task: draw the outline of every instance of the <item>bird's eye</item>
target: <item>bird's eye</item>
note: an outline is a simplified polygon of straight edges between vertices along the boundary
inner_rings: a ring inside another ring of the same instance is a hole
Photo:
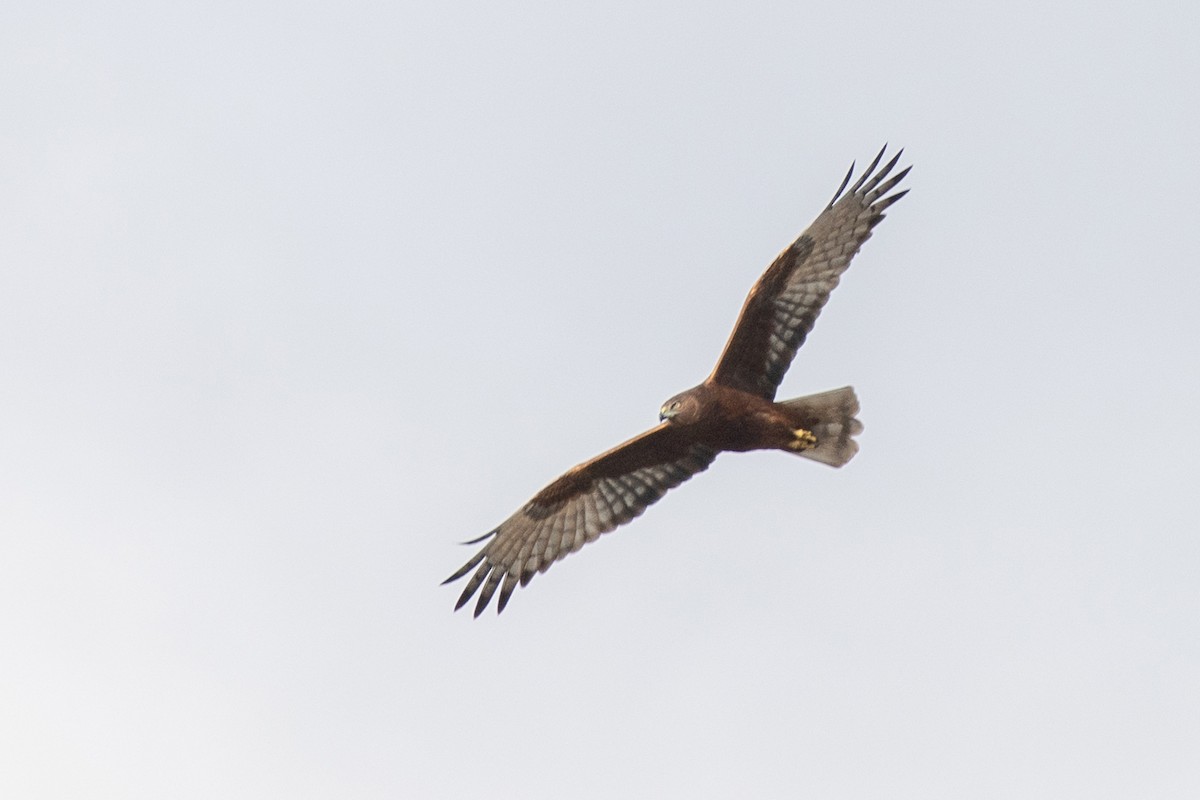
[[[679,408],[680,404],[680,401],[675,401],[670,405],[671,410],[675,410]]]

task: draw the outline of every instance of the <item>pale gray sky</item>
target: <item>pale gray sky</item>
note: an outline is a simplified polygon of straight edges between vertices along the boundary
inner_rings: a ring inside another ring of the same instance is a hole
[[[0,796],[18,798],[1054,798],[1200,797],[1200,243],[1198,239],[1200,13],[1194,3],[817,4],[311,3],[17,3],[0,14],[0,753]],[[708,373],[753,280],[829,200],[851,159],[868,160],[884,141],[906,148],[911,190],[856,259],[786,379],[781,397],[855,384],[863,403],[862,454],[841,472],[781,454],[728,455],[639,518],[519,590],[502,617],[450,613],[459,588],[437,585],[472,552],[454,543],[487,532],[562,470],[654,424],[660,402]]]

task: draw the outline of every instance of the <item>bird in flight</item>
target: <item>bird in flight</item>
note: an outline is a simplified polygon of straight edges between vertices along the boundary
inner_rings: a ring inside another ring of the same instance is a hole
[[[667,492],[707,468],[721,451],[782,450],[838,468],[848,462],[859,449],[852,437],[861,432],[858,401],[851,386],[780,402],[773,400],[782,378],[850,261],[885,216],[884,211],[908,192],[890,193],[910,171],[910,166],[888,178],[899,161],[902,150],[876,171],[886,149],[886,145],[847,192],[855,168],[853,164],[828,206],[792,244],[780,253],[752,289],[715,368],[702,383],[667,400],[661,407],[659,425],[561,475],[494,530],[465,544],[488,543],[444,583],[454,582],[475,570],[456,603],[456,611],[479,592],[473,615],[479,617],[499,588],[497,611],[503,611],[518,583],[523,586],[560,559],[635,518]]]

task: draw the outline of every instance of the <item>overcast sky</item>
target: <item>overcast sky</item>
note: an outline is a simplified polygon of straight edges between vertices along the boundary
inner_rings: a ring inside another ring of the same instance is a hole
[[[1200,797],[1200,201],[1200,7],[1193,3],[606,3],[17,3],[0,10],[0,789],[10,798],[1054,798]],[[904,148],[912,193],[892,209],[842,281],[782,386],[782,398],[853,384],[862,400],[862,453],[842,471],[778,453],[728,454],[646,513],[519,590],[502,617],[451,613],[459,588],[437,585],[474,551],[456,544],[490,530],[563,470],[655,424],[660,403],[709,372],[754,279],[827,203],[852,159],[864,164],[885,141]]]

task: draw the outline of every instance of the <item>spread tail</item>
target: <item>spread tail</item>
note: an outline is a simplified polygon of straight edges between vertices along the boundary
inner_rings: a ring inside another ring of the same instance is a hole
[[[788,449],[804,457],[835,467],[843,467],[858,451],[858,446],[852,437],[862,432],[863,426],[855,417],[859,410],[859,403],[851,386],[780,402],[801,428],[812,433],[816,443],[802,448]]]

